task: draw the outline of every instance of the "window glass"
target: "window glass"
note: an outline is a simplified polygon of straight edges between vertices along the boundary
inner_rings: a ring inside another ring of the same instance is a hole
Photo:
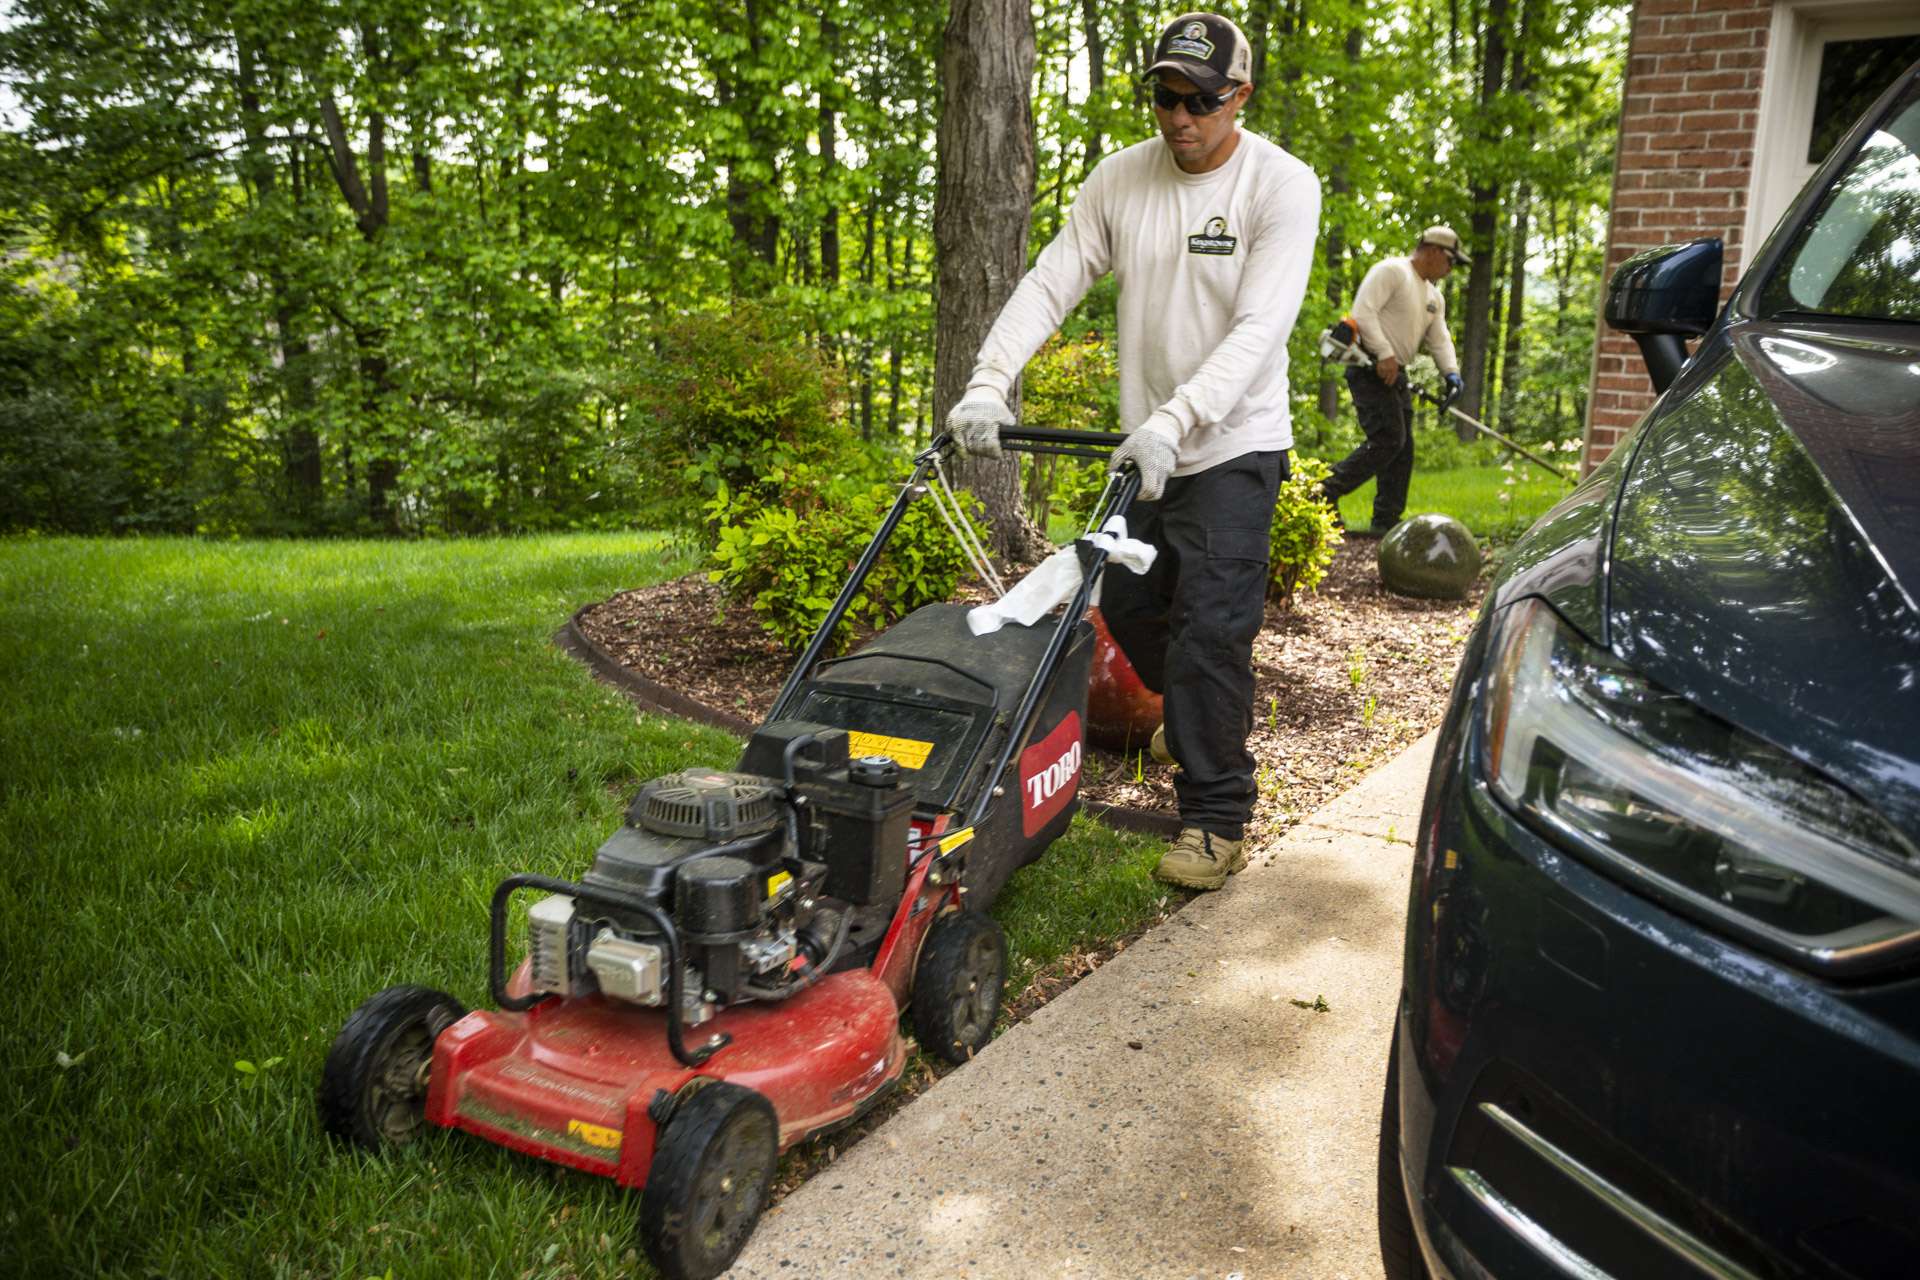
[[[1903,71],[1920,59],[1920,32],[1901,36],[1831,41],[1823,46],[1812,130],[1807,158],[1809,164],[1821,163],[1853,124]]]
[[[1920,322],[1920,84],[1916,86],[1867,139],[1823,195],[1811,219],[1797,233],[1760,294],[1759,311],[1767,316],[1787,312]]]

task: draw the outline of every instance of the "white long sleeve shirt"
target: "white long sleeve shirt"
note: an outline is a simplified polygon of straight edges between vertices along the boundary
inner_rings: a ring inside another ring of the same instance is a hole
[[[1076,198],[1066,224],[1015,289],[980,349],[969,386],[1008,393],[1027,362],[1096,279],[1111,269],[1116,279],[1121,423],[1131,431],[1158,411],[1170,419],[1179,440],[1175,475],[1191,474],[1249,452],[1292,448],[1287,345],[1311,271],[1321,202],[1319,182],[1305,164],[1267,140],[1242,130],[1233,154],[1221,168],[1200,175],[1183,172],[1158,136],[1127,148],[1098,163]]]
[[[1423,340],[1442,375],[1459,372],[1455,349],[1446,328],[1444,297],[1436,286],[1419,275],[1409,257],[1393,257],[1377,263],[1368,271],[1355,295],[1352,313],[1363,346],[1378,360],[1391,355],[1404,366],[1415,357]]]

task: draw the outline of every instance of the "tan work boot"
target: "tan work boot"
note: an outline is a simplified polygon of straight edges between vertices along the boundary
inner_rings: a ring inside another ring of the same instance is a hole
[[[1205,890],[1216,890],[1223,887],[1229,875],[1242,870],[1248,862],[1243,840],[1233,840],[1202,829],[1185,827],[1152,872],[1156,879],[1184,887]]]
[[[1167,743],[1165,725],[1163,721],[1155,730],[1150,741],[1149,753],[1153,759],[1164,765],[1171,765],[1175,763]]]

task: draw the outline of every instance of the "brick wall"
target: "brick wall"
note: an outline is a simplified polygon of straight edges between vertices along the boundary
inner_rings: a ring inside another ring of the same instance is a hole
[[[1644,249],[1716,235],[1725,241],[1722,300],[1740,274],[1743,256],[1742,235],[1769,27],[1772,21],[1772,0],[1637,0],[1632,21],[1606,260],[1607,279],[1621,262]],[[1586,431],[1586,467],[1603,460],[1656,398],[1635,343],[1600,323]]]

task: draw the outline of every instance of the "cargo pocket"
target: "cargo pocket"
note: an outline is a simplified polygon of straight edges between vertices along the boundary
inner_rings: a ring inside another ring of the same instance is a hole
[[[1213,644],[1227,647],[1217,655],[1224,661],[1230,652],[1237,663],[1264,621],[1269,553],[1268,535],[1264,529],[1216,528],[1207,531],[1207,552],[1204,570],[1199,576],[1192,602],[1196,621],[1194,641],[1204,644],[1203,635]],[[1197,621],[1202,618],[1209,620],[1203,625]]]
[[[1269,531],[1262,529],[1214,528],[1207,530],[1207,556],[1209,560],[1252,561],[1264,566],[1269,558]]]

